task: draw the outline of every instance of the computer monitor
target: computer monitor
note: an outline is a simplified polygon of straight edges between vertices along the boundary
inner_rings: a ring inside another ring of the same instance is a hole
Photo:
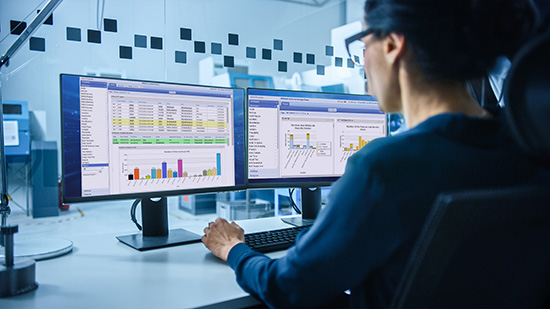
[[[248,88],[247,93],[248,157],[248,187],[268,188],[273,187],[300,187],[302,194],[302,218],[283,221],[296,225],[304,225],[311,224],[321,206],[321,190],[316,188],[330,185],[343,174],[348,158],[374,139],[387,136],[388,129],[387,116],[379,107],[375,97],[365,95],[343,94]]]
[[[120,241],[139,250],[144,250],[196,241],[200,241],[201,236],[181,229],[169,231],[165,196],[244,189],[246,184],[244,90],[231,88],[188,85],[173,83],[60,74],[62,127],[62,197],[65,202],[80,202],[118,199],[141,198],[143,233],[117,237]]]

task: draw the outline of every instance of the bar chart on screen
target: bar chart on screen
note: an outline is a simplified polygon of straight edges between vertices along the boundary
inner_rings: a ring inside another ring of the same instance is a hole
[[[224,186],[223,158],[223,148],[200,148],[184,149],[148,146],[140,148],[136,147],[120,148],[119,152],[120,164],[120,179],[119,183],[121,192],[138,192],[144,188],[148,190],[154,189],[159,191],[172,188],[198,188],[215,185]]]
[[[343,173],[345,169],[345,166],[349,157],[366,146],[373,140],[384,135],[384,131],[385,129],[383,120],[377,119],[338,119],[336,122],[336,132],[337,144],[335,152],[335,168],[337,172]]]

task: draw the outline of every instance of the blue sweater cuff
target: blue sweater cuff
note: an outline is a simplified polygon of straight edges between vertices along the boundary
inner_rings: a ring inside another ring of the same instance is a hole
[[[230,267],[234,270],[236,270],[240,260],[244,256],[250,253],[253,253],[254,251],[244,243],[239,243],[232,248],[229,253],[228,256],[227,262]]]

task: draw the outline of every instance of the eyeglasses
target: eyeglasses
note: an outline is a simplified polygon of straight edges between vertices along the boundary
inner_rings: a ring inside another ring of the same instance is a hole
[[[351,60],[355,65],[359,66],[363,66],[364,62],[364,56],[365,44],[360,40],[370,34],[374,32],[374,29],[368,28],[360,32],[346,39],[345,38],[346,49]]]

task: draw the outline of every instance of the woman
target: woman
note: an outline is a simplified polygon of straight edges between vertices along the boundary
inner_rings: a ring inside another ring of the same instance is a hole
[[[390,113],[403,112],[409,130],[395,136],[373,141],[350,158],[345,173],[333,186],[328,204],[320,213],[309,231],[301,235],[285,257],[273,259],[252,251],[243,242],[243,231],[238,225],[219,219],[204,230],[203,241],[206,247],[235,270],[238,282],[244,290],[262,299],[267,305],[277,307],[300,306],[320,306],[334,303],[347,289],[351,290],[349,306],[354,307],[383,307],[389,305],[413,246],[435,197],[441,192],[475,188],[508,186],[535,181],[548,181],[547,172],[540,170],[525,159],[509,135],[505,125],[498,116],[482,108],[470,95],[467,81],[485,75],[499,56],[512,54],[532,26],[533,12],[529,1],[451,1],[367,0],[365,7],[365,30],[347,41],[360,40],[364,45],[364,53],[355,60],[363,60],[370,92],[377,97],[383,110]]]

